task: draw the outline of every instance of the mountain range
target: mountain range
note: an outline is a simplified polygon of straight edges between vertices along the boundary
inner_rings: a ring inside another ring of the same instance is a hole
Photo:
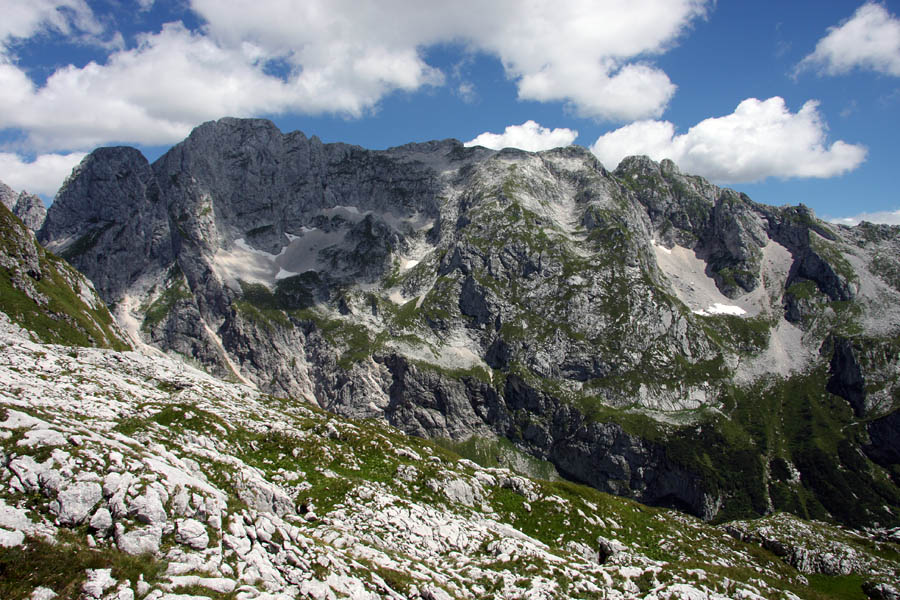
[[[225,118],[202,126],[152,164],[133,147],[101,148],[88,155],[66,181],[43,220],[20,194],[5,220],[3,313],[10,319],[8,337],[111,349],[75,351],[84,381],[99,381],[118,369],[146,373],[151,362],[168,372],[191,368],[189,381],[144,374],[164,393],[121,398],[130,385],[115,380],[103,402],[85,401],[76,410],[91,422],[106,419],[94,442],[113,431],[160,445],[140,460],[169,460],[163,451],[207,440],[207,446],[261,470],[268,491],[243,492],[233,477],[213,482],[214,468],[195,451],[185,469],[259,513],[281,517],[299,511],[294,502],[281,515],[274,486],[295,487],[298,479],[278,479],[296,468],[316,487],[315,460],[279,437],[271,455],[250,458],[243,444],[269,448],[269,431],[314,431],[323,449],[336,442],[351,469],[354,455],[370,485],[403,485],[402,465],[369,465],[364,444],[403,439],[415,473],[430,472],[429,464],[455,464],[400,493],[489,513],[513,489],[519,518],[537,504],[563,498],[567,523],[587,537],[557,539],[522,524],[518,531],[552,553],[584,545],[595,566],[620,553],[618,538],[595,522],[600,501],[674,521],[711,540],[721,533],[769,553],[728,563],[730,582],[739,568],[765,572],[786,593],[813,594],[815,580],[773,572],[773,555],[798,573],[873,577],[852,582],[867,594],[890,594],[896,585],[897,547],[888,528],[900,525],[900,228],[866,223],[852,228],[824,223],[805,206],[772,207],[682,172],[672,162],[630,156],[609,172],[585,148],[568,147],[538,153],[465,147],[453,139],[374,151],[281,132],[270,121]],[[685,574],[663,581],[656,575],[634,589],[593,572],[591,586],[649,597],[678,597],[675,585],[695,585]],[[169,525],[121,512],[178,540],[180,522],[199,520],[191,510],[171,513],[176,487],[155,491],[170,513],[184,518]],[[605,597],[559,580],[535,596],[519,596],[505,584],[498,597]],[[496,597],[448,582],[408,597]],[[689,552],[655,557],[652,541],[642,536],[641,558],[688,567]],[[27,347],[28,372],[41,373],[40,352],[65,361],[60,351]],[[104,530],[120,551],[128,552],[128,528]],[[338,490],[352,473],[337,470],[331,453],[321,465],[332,472]],[[798,547],[798,532],[840,550]],[[318,495],[316,502],[348,519],[347,507]],[[35,398],[59,395],[34,379],[20,389],[43,389]],[[851,542],[837,525],[871,532]],[[738,588],[708,584],[703,592],[730,595]],[[105,481],[111,464],[94,464],[97,481]],[[637,508],[602,491],[660,508]],[[368,472],[385,468],[394,476],[393,484]],[[375,561],[382,568],[407,573],[411,567]],[[217,401],[196,390],[216,387]],[[40,486],[22,491],[55,496]]]

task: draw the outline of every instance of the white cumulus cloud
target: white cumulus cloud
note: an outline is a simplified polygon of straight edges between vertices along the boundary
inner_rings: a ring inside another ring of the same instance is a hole
[[[82,149],[113,142],[164,144],[181,140],[198,122],[223,116],[247,116],[257,112],[277,112],[296,99],[291,87],[279,78],[267,75],[256,66],[257,59],[250,48],[224,49],[203,35],[191,32],[179,24],[168,24],[157,34],[143,36],[137,48],[112,53],[105,64],[90,63],[81,69],[70,65],[53,73],[42,87],[34,86],[22,71],[11,65],[0,65],[0,91],[0,116],[0,128],[19,128],[25,132],[28,146],[39,150]]]
[[[88,5],[84,0],[38,0],[18,1],[2,2],[2,19],[0,19],[0,45],[4,45],[15,38],[26,39],[44,31],[53,31],[65,35],[71,35],[77,31],[89,34],[99,34],[103,29]]]
[[[867,151],[864,146],[851,144],[840,140],[827,144],[827,127],[819,113],[817,101],[807,101],[797,113],[790,112],[782,98],[773,97],[766,100],[752,98],[742,101],[732,114],[704,120],[690,128],[686,133],[676,134],[674,124],[664,121],[638,121],[603,135],[591,146],[591,150],[606,167],[613,168],[627,155],[645,154],[656,160],[671,159],[685,172],[698,174],[720,183],[758,182],[769,177],[790,178],[805,177],[828,178],[853,170],[865,159]]]
[[[500,134],[485,132],[464,144],[466,146],[482,146],[497,150],[509,147],[533,152],[571,145],[578,136],[578,131],[566,128],[560,128],[550,129],[542,126],[531,119],[520,125],[511,125],[505,128],[504,133]]]
[[[856,68],[867,69],[894,76],[900,76],[900,19],[890,13],[883,5],[872,2],[868,2],[859,8],[852,17],[835,27],[829,28],[827,35],[819,40],[814,51],[798,64],[798,69],[815,68],[826,74],[835,75],[847,73]]]
[[[891,211],[864,212],[853,216],[834,218],[829,219],[830,222],[838,224],[848,225],[852,226],[858,224],[863,221],[874,223],[896,225],[900,225],[900,209]]]
[[[103,14],[95,14],[84,0],[32,0],[12,3],[12,12],[0,20],[0,39],[26,39],[49,31],[81,42],[87,34],[110,37],[108,58],[81,66],[61,66],[43,83],[34,82],[15,56],[0,54],[0,130],[18,130],[22,146],[39,151],[83,150],[99,144],[122,142],[158,145],[180,141],[199,122],[224,116],[332,113],[358,118],[372,111],[385,96],[399,90],[409,92],[445,83],[445,74],[427,62],[427,48],[442,44],[458,44],[471,54],[484,54],[498,58],[523,99],[565,102],[581,115],[602,119],[627,120],[660,116],[676,88],[667,75],[648,60],[664,52],[704,13],[710,0],[576,0],[554,4],[533,0],[459,1],[438,4],[408,0],[256,0],[251,11],[243,0],[191,0],[190,7],[204,24],[196,31],[171,22],[158,31],[141,34],[136,48],[121,48],[121,35],[102,31]]]
[[[208,23],[211,36],[230,45],[243,40],[253,40],[273,55],[288,56],[291,63],[325,80],[342,75],[359,53],[370,57],[368,73],[381,75],[388,82],[404,82],[404,89],[419,87],[426,69],[418,49],[441,43],[463,43],[469,50],[499,57],[507,73],[517,83],[520,99],[569,102],[583,116],[621,120],[660,115],[676,88],[663,71],[640,60],[667,50],[695,19],[704,15],[708,0],[573,0],[559,4],[534,0],[498,0],[488,3],[466,0],[438,4],[408,0],[369,1],[349,0],[310,0],[299,5],[288,2],[260,2],[250,14],[240,0],[193,0],[192,6]]]
[[[52,198],[75,166],[79,164],[84,157],[85,153],[55,154],[46,154],[37,156],[34,161],[26,162],[17,154],[0,152],[0,181],[17,191],[26,191]]]

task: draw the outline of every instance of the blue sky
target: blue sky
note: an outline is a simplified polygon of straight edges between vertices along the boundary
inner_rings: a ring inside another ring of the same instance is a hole
[[[826,1],[572,0],[565,2],[514,0],[437,2],[404,0],[91,0],[0,0],[0,179],[15,189],[38,192],[48,200],[83,154],[100,145],[134,144],[153,160],[200,123],[225,116],[270,117],[284,131],[299,129],[323,139],[383,148],[408,142],[453,137],[466,142],[537,149],[574,143],[590,148],[610,170],[624,155],[642,153],[675,160],[683,170],[748,193],[754,200],[775,205],[805,203],[822,216],[900,223],[900,194],[895,181],[900,123],[900,7],[897,2]]]

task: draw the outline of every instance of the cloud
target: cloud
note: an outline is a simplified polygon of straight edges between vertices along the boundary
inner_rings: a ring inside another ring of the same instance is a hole
[[[472,140],[465,142],[464,146],[482,146],[497,150],[509,147],[535,152],[572,144],[578,135],[577,131],[566,128],[549,129],[541,126],[533,120],[529,120],[520,125],[507,126],[503,134],[498,134],[487,132],[481,134]]]
[[[53,31],[66,36],[73,36],[77,32],[83,35],[92,36],[101,34],[104,29],[84,0],[30,0],[26,2],[5,2],[3,8],[3,17],[0,21],[0,54],[5,54],[8,50],[7,46],[16,39],[27,39],[44,32]]]
[[[84,157],[85,153],[55,154],[46,154],[37,156],[35,160],[30,162],[25,162],[18,155],[10,153],[0,153],[0,181],[17,191],[26,191],[52,198],[75,166],[79,164]]]
[[[892,211],[865,212],[854,216],[827,219],[833,223],[852,226],[864,221],[872,223],[877,223],[895,225],[900,225],[900,209]]]
[[[474,86],[471,82],[463,81],[456,87],[456,95],[466,103],[469,104],[473,103],[477,100],[478,96]]]
[[[484,24],[493,30],[481,30],[473,35],[473,43],[501,58],[508,75],[517,82],[519,99],[566,102],[581,116],[605,120],[625,121],[661,115],[676,89],[665,73],[645,60],[651,55],[664,53],[695,19],[704,15],[706,3],[692,0],[637,0],[633,2],[600,2],[585,0],[577,2],[529,4],[530,11],[511,7]]]
[[[250,12],[240,0],[192,0],[190,6],[203,24],[196,31],[174,22],[137,37],[137,46],[124,49],[120,33],[103,31],[98,18],[84,0],[36,0],[13,4],[12,16],[4,15],[0,39],[26,39],[50,30],[77,42],[87,34],[107,37],[108,58],[79,67],[69,65],[57,69],[43,84],[36,84],[14,57],[0,54],[0,130],[17,130],[20,147],[35,151],[81,150],[107,143],[171,144],[183,138],[196,123],[225,116],[329,113],[358,118],[376,110],[379,102],[394,91],[410,92],[446,83],[446,75],[426,62],[426,49],[443,43],[461,46],[466,53],[495,56],[517,86],[520,99],[566,103],[580,115],[601,119],[649,118],[661,114],[676,88],[664,72],[647,61],[667,50],[706,9],[709,0],[574,1],[552,6],[538,1],[500,0],[486,4],[473,0],[437,4],[398,0],[310,0],[300,3],[258,0]],[[471,100],[472,92],[464,80],[455,91],[464,100]]]
[[[645,154],[656,160],[670,158],[685,171],[698,174],[720,183],[733,183],[759,181],[769,177],[790,178],[828,178],[853,170],[864,161],[867,151],[864,146],[851,144],[838,140],[826,146],[826,125],[819,114],[817,101],[807,101],[797,113],[791,113],[780,96],[762,101],[752,98],[742,101],[731,115],[703,120],[683,134],[676,134],[674,124],[664,121],[639,121],[610,132],[598,138],[590,150],[608,167],[615,167],[626,155]]]
[[[563,3],[526,2],[502,0],[486,3],[468,0],[438,4],[397,0],[383,2],[347,0],[309,0],[299,9],[286,3],[268,3],[249,14],[238,0],[193,0],[192,7],[207,21],[211,36],[229,45],[250,39],[274,55],[288,56],[295,65],[327,77],[332,69],[340,72],[361,48],[367,56],[374,54],[373,72],[381,71],[393,57],[404,56],[403,68],[421,67],[408,59],[420,57],[417,49],[443,43],[463,43],[469,50],[499,57],[509,77],[517,82],[520,99],[569,102],[580,115],[605,119],[623,120],[660,115],[676,89],[664,72],[641,60],[667,50],[695,19],[705,15],[707,0],[651,0],[615,1],[575,0]],[[409,77],[409,87],[420,85],[416,77]],[[386,14],[403,15],[397,19],[384,18]]]
[[[136,49],[112,53],[105,65],[90,63],[83,68],[71,66],[56,71],[41,88],[36,88],[22,71],[11,65],[0,65],[0,96],[0,127],[24,129],[28,147],[39,149],[84,149],[109,142],[134,142],[157,145],[179,141],[198,123],[225,115],[246,116],[261,113],[277,113],[292,108],[313,112],[331,109],[353,113],[361,111],[367,98],[377,98],[382,89],[376,84],[366,97],[363,83],[358,84],[355,94],[341,95],[314,77],[301,77],[289,82],[265,73],[259,67],[259,50],[248,43],[233,49],[223,48],[204,35],[189,31],[180,24],[167,24],[159,34],[142,36]]]
[[[833,75],[845,74],[856,68],[871,70],[889,75],[900,76],[900,19],[889,13],[885,7],[880,4],[869,2],[859,8],[852,17],[835,27],[829,28],[827,35],[819,40],[813,53],[805,57],[798,65],[798,71],[810,68],[816,68],[822,73]]]

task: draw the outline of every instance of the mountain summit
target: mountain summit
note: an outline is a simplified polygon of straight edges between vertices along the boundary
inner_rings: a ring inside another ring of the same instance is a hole
[[[867,224],[849,228],[823,223],[806,206],[773,208],[679,171],[674,163],[630,156],[610,173],[583,147],[534,152],[469,148],[451,139],[376,151],[281,132],[269,121],[224,119],[202,125],[152,165],[134,148],[102,148],[88,155],[59,192],[37,237],[87,275],[135,342],[191,358],[212,371],[277,395],[302,398],[343,416],[383,419],[406,433],[433,438],[458,449],[476,447],[528,469],[547,468],[597,489],[719,520],[765,514],[775,510],[858,526],[897,523],[900,506],[900,412],[900,228]]]

